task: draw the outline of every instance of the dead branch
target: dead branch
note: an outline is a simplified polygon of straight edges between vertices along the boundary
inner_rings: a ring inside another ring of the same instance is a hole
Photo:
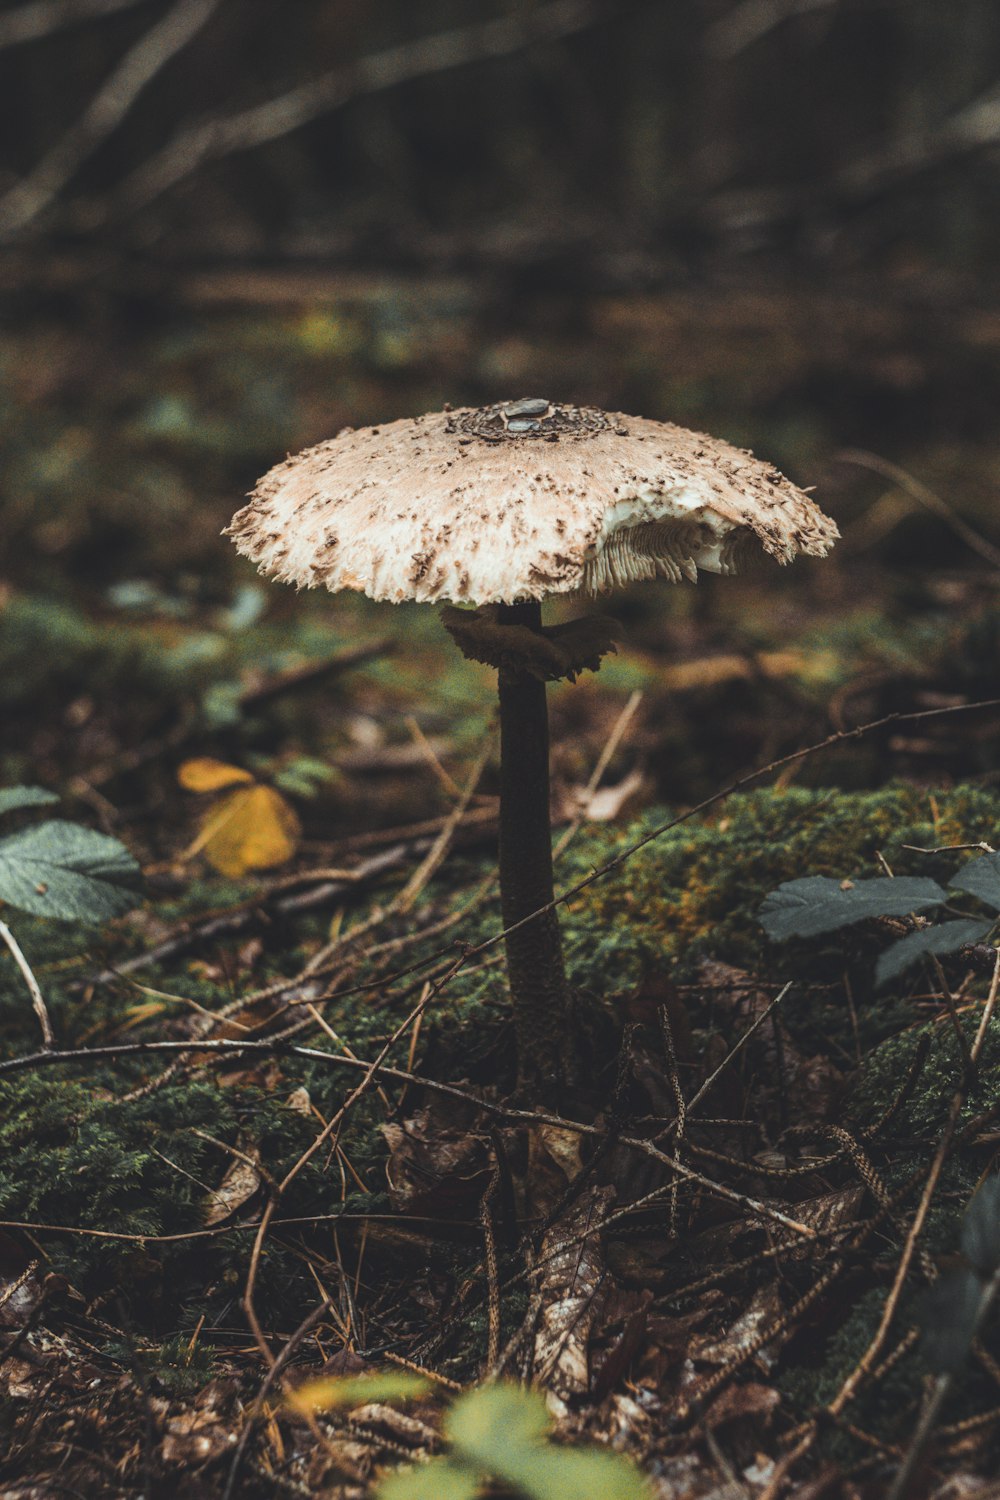
[[[54,1046],[55,1038],[46,1004],[40,988],[33,972],[24,954],[7,924],[0,919],[0,938],[6,946],[24,979],[30,994],[32,1005],[40,1024],[44,1046],[49,1047]]]
[[[376,880],[401,868],[413,855],[425,852],[431,840],[423,839],[407,844],[399,844],[371,856],[342,878],[334,880],[323,880],[293,894],[282,894],[275,900],[264,897],[198,922],[187,923],[154,947],[90,977],[85,984],[104,985],[143,969],[177,957],[204,943],[242,934],[255,928],[270,917],[285,918],[320,908],[348,894],[366,889]]]
[[[884,190],[933,169],[1000,143],[1000,83],[994,82],[970,103],[955,112],[933,133],[916,132],[896,141],[889,147],[860,158],[837,174],[836,185],[847,197],[862,200],[875,197]]]
[[[707,33],[706,41],[709,52],[720,61],[729,63],[787,20],[835,6],[838,0],[742,0],[731,11],[712,24]]]
[[[263,103],[188,127],[127,178],[109,209],[128,216],[145,207],[211,161],[256,148],[284,136],[358,98],[392,89],[403,83],[480,62],[510,56],[537,44],[565,38],[598,23],[611,13],[604,0],[551,0],[535,10],[460,27],[395,46],[335,69]]]
[[[923,508],[942,519],[969,548],[995,567],[1000,567],[1000,548],[982,536],[963,519],[947,502],[901,467],[878,455],[862,450],[844,450],[836,455],[839,461],[867,469],[887,479],[902,490]],[[1000,100],[998,100],[998,128],[1000,128]]]
[[[13,46],[36,40],[79,23],[131,8],[146,0],[29,0],[29,2],[10,10],[0,18],[0,50]]]
[[[121,124],[144,89],[165,66],[203,28],[222,0],[178,0],[166,16],[130,49],[102,85],[76,123],[14,188],[0,198],[0,241],[12,239],[49,208],[78,169]]]

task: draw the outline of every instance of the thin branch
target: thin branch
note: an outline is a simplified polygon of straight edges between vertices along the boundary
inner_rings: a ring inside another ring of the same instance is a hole
[[[788,19],[833,7],[838,0],[743,0],[710,27],[706,36],[707,48],[713,57],[724,62],[730,62]]]
[[[8,191],[0,201],[0,241],[13,238],[49,208],[78,169],[119,126],[147,85],[202,29],[220,5],[221,0],[178,0],[165,17],[128,51],[91,100],[81,117],[16,186]]]
[[[876,1331],[868,1347],[827,1408],[832,1416],[839,1416],[854,1397],[861,1383],[870,1372],[880,1356],[897,1309],[919,1239],[925,1224],[938,1183],[954,1138],[958,1122],[966,1097],[965,1076],[953,1095],[944,1129],[927,1177],[917,1211],[909,1229],[901,1258]],[[997,1003],[1000,986],[1000,953],[995,964],[993,979],[971,1050],[971,1059],[975,1066],[978,1062]]]
[[[931,1435],[942,1406],[952,1388],[954,1377],[953,1372],[945,1372],[938,1376],[929,1400],[923,1411],[909,1449],[895,1477],[885,1500],[904,1500],[910,1489],[910,1485]],[[973,1321],[973,1339],[980,1329],[1000,1290],[1000,1270],[997,1270],[983,1285]]]
[[[55,1038],[45,1001],[40,988],[24,954],[7,924],[0,920],[0,938],[7,947],[24,978],[31,996],[32,1004],[40,1023],[44,1047],[51,1048],[54,1044]]]
[[[835,455],[839,461],[870,470],[896,485],[921,506],[944,521],[971,549],[993,566],[1000,567],[1000,548],[982,536],[954,511],[948,503],[901,467],[879,455],[862,450],[844,450]],[[1000,103],[998,103],[998,125],[1000,125]]]
[[[551,0],[536,10],[461,27],[392,47],[331,71],[261,104],[188,127],[126,179],[113,206],[126,214],[137,212],[198,171],[206,163],[274,141],[359,98],[388,90],[410,81],[481,62],[515,54],[537,44],[568,37],[612,16],[613,12],[605,0]]]
[[[36,40],[79,23],[131,8],[146,0],[30,0],[0,16],[0,50]]]
[[[997,145],[1000,141],[1000,83],[996,81],[968,104],[954,113],[932,133],[914,132],[883,150],[874,152],[857,160],[837,174],[835,181],[837,187],[849,198],[861,200],[874,197],[887,188],[962,157]]]

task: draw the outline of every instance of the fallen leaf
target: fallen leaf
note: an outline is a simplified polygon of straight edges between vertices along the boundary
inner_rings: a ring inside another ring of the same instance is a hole
[[[260,1173],[253,1161],[235,1157],[217,1189],[213,1190],[208,1197],[204,1217],[205,1224],[209,1227],[219,1224],[232,1217],[248,1202],[259,1189],[261,1182]]]
[[[411,1119],[382,1125],[382,1131],[390,1151],[386,1169],[390,1200],[395,1207],[406,1213],[434,1214],[449,1218],[474,1217],[489,1181],[492,1168],[489,1146],[484,1136],[464,1126],[440,1126],[430,1109],[421,1109]]]
[[[198,837],[186,852],[186,858],[202,851],[213,868],[229,878],[238,878],[252,870],[268,869],[287,862],[294,854],[301,829],[296,812],[275,789],[261,785],[240,786],[211,809],[204,819]]]
[[[714,1429],[732,1422],[749,1418],[762,1427],[767,1427],[781,1401],[780,1391],[759,1382],[751,1381],[744,1384],[727,1386],[711,1404],[704,1417],[704,1426]]]
[[[177,771],[178,783],[185,789],[193,792],[202,793],[217,791],[240,784],[253,784],[254,777],[247,771],[210,757],[199,757],[185,761]]]
[[[589,1337],[596,1310],[596,1298],[607,1276],[601,1228],[616,1194],[611,1187],[595,1187],[578,1198],[544,1236],[539,1257],[540,1272],[538,1282],[542,1303],[534,1353],[535,1378],[559,1401],[588,1392],[590,1384]]]

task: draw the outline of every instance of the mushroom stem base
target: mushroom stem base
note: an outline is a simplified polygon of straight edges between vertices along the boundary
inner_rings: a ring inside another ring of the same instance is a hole
[[[541,1092],[553,1104],[573,1081],[574,1057],[571,996],[565,973],[557,912],[553,909],[531,916],[552,901],[554,895],[549,801],[549,739],[545,683],[528,673],[502,669],[499,674],[501,745],[501,776],[499,862],[502,914],[505,928],[523,922],[505,938],[507,967],[517,1042],[519,1086],[523,1092]],[[498,622],[541,630],[541,609],[538,602],[499,606]]]

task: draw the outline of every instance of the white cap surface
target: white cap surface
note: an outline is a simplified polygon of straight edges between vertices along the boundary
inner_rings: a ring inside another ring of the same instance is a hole
[[[800,553],[824,556],[840,533],[812,500],[767,464],[725,442],[666,423],[526,398],[493,406],[443,412],[342,433],[283,462],[265,475],[226,531],[264,573],[297,585],[360,590],[375,599],[394,601],[508,603],[579,591],[596,593],[643,578],[695,579],[699,570],[732,574],[745,555],[760,550],[784,564]]]

